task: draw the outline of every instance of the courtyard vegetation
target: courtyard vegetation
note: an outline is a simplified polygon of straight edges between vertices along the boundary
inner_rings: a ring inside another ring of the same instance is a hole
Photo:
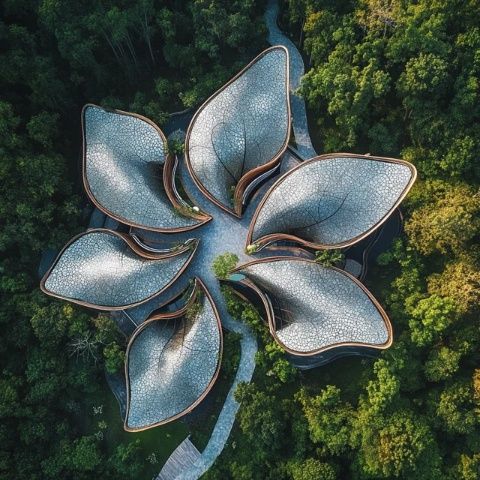
[[[230,274],[237,264],[239,260],[238,255],[228,252],[227,252],[216,257],[214,261],[212,266],[215,276],[220,280],[227,279]]]

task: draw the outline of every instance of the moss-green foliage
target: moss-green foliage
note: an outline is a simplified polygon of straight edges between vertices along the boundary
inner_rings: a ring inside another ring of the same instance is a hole
[[[232,317],[247,323],[256,335],[259,342],[259,349],[256,354],[257,373],[260,377],[264,377],[283,384],[292,382],[297,376],[297,371],[285,357],[285,353],[281,346],[271,337],[267,324],[253,305],[240,299],[230,287],[226,286],[222,286],[222,291],[227,307],[228,311]]]
[[[197,301],[196,301],[189,305],[185,313],[185,317],[188,321],[192,321],[192,323],[201,312],[202,310],[202,306],[201,302]]]
[[[194,294],[195,296],[190,302],[186,310],[185,315],[185,319],[189,322],[194,322],[197,317],[201,312],[203,308],[203,298],[201,293],[197,290]]]
[[[105,362],[105,367],[108,373],[115,373],[119,371],[123,368],[125,360],[125,351],[117,342],[113,342],[107,345],[106,345],[103,351]]]
[[[258,336],[264,340],[268,340],[268,328],[257,310],[249,303],[241,299],[234,291],[231,287],[225,285],[221,285],[222,293],[226,303],[229,314],[234,318],[243,321],[249,325],[256,334]]]
[[[326,267],[340,266],[344,260],[345,256],[340,250],[318,250],[315,255],[315,261]]]
[[[168,140],[168,152],[171,154],[175,155],[179,155],[183,153],[184,151],[184,143],[181,139],[177,138],[172,138]]]
[[[227,279],[230,274],[237,264],[239,260],[238,256],[232,253],[228,252],[216,257],[213,262],[212,266],[215,276],[219,279]]]
[[[322,462],[314,458],[307,458],[305,461],[292,463],[289,468],[292,475],[293,480],[310,480],[315,478],[325,480],[334,480],[337,478],[335,469],[327,463]]]
[[[124,341],[106,317],[95,318],[92,313],[48,298],[39,292],[37,272],[41,252],[47,248],[58,249],[72,236],[85,228],[88,221],[78,159],[81,151],[80,112],[84,103],[91,102],[144,114],[161,125],[168,119],[168,114],[200,103],[260,50],[264,44],[265,32],[262,22],[263,2],[225,1],[108,1],[17,2],[8,0],[0,5],[0,221],[0,326],[3,333],[0,354],[0,477],[19,480],[88,479],[98,476],[107,479],[151,478],[161,465],[152,468],[143,450],[106,430],[103,440],[88,422],[101,385],[105,384],[104,367],[113,372],[122,367]]]
[[[480,197],[477,186],[471,186],[464,183],[454,183],[435,180],[421,183],[416,187],[416,191],[412,192],[411,204],[414,208],[411,216],[406,224],[406,232],[413,247],[423,255],[428,255],[439,253],[446,255],[457,255],[468,250],[480,230]]]

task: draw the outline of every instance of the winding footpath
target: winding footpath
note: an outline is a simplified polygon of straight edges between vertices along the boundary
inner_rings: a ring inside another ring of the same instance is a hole
[[[308,159],[318,155],[313,147],[309,133],[305,103],[304,99],[295,93],[301,84],[301,80],[305,72],[303,58],[293,42],[286,36],[282,32],[279,28],[277,23],[277,19],[279,12],[278,0],[269,0],[264,17],[268,32],[268,40],[271,45],[282,45],[288,49],[290,60],[290,98],[293,129],[298,152],[303,158]]]
[[[220,286],[210,267],[213,258],[223,252],[232,252],[238,255],[241,262],[250,259],[244,252],[244,243],[241,239],[246,239],[246,233],[256,206],[271,182],[267,182],[255,196],[241,220],[236,219],[215,207],[200,194],[186,170],[184,162],[180,163],[180,173],[186,189],[194,202],[203,210],[212,214],[215,219],[199,231],[200,238],[204,238],[196,258],[184,276],[189,278],[193,275],[199,276],[204,281],[216,304],[224,327],[230,330],[241,334],[241,356],[237,372],[206,448],[191,466],[176,477],[179,480],[196,480],[210,468],[221,453],[228,439],[240,405],[234,398],[234,393],[239,383],[251,381],[255,367],[255,355],[257,351],[257,340],[247,325],[232,318],[228,313],[220,290]],[[276,21],[279,10],[278,1],[270,1],[265,12],[265,20],[269,32],[268,40],[271,45],[283,45],[288,49],[290,58],[290,79],[292,122],[298,153],[305,158],[316,156],[309,134],[304,100],[295,93],[304,74],[304,64],[300,53],[295,46],[279,29]],[[292,160],[289,155],[285,155],[285,164]],[[185,286],[178,285],[179,290]],[[142,317],[147,313],[142,311]],[[156,308],[152,304],[151,309]],[[130,312],[134,316],[136,312]]]

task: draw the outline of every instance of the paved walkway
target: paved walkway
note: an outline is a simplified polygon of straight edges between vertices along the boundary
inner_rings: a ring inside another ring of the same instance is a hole
[[[189,468],[197,461],[200,456],[200,453],[192,442],[188,436],[175,450],[167,460],[156,480],[174,480],[178,478],[180,473]]]
[[[299,88],[304,72],[304,65],[302,57],[300,53],[292,41],[282,33],[277,24],[277,19],[279,11],[278,0],[270,0],[268,4],[264,17],[268,31],[268,40],[271,45],[282,45],[286,47],[289,53],[290,59],[290,75],[291,105],[293,129],[298,152],[303,158],[308,159],[317,155],[313,147],[310,137],[308,127],[305,103],[302,97],[294,93]]]
[[[187,470],[178,476],[177,479],[188,480],[196,480],[210,468],[222,451],[228,439],[235,420],[236,414],[239,408],[239,404],[233,397],[235,390],[240,382],[250,382],[255,366],[255,355],[257,348],[255,337],[249,333],[244,335],[241,341],[241,358],[235,379],[229,392],[207,446],[195,463]]]

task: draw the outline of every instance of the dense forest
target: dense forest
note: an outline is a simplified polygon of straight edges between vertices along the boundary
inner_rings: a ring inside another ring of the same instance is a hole
[[[225,292],[232,310],[255,328],[263,344],[253,383],[239,387],[236,397],[243,402],[229,444],[205,479],[425,479],[474,480],[480,478],[480,244],[480,4],[475,0],[285,0],[280,23],[304,55],[308,70],[300,89],[309,109],[310,127],[319,153],[345,151],[403,158],[415,164],[420,175],[416,186],[404,203],[405,235],[368,270],[367,285],[389,313],[395,332],[394,345],[377,359],[346,358],[310,372],[298,372],[287,363],[280,348],[268,338],[257,313]],[[96,397],[105,371],[120,368],[123,342],[110,319],[45,297],[38,289],[37,269],[42,250],[59,247],[87,224],[85,200],[79,179],[80,109],[87,101],[144,114],[162,126],[172,112],[196,106],[267,45],[263,18],[265,2],[252,0],[134,0],[130,1],[6,0],[0,5],[0,264],[1,274],[0,479],[91,479],[94,474],[106,479],[138,479],[142,461],[136,442],[121,442],[111,451],[85,425],[87,400]],[[76,348],[88,343],[87,353]]]
[[[262,1],[140,0],[132,1],[6,0],[0,3],[0,248],[1,290],[0,321],[2,330],[0,392],[0,479],[91,479],[94,474],[104,479],[138,479],[146,459],[140,455],[137,442],[121,442],[113,449],[107,449],[99,434],[106,425],[91,428],[85,420],[93,416],[89,406],[99,395],[100,385],[105,386],[104,367],[112,371],[121,366],[123,342],[109,319],[61,302],[50,300],[39,292],[37,271],[42,249],[57,249],[88,224],[80,178],[81,133],[80,112],[84,103],[91,102],[144,114],[162,126],[172,112],[196,106],[266,46]]]

